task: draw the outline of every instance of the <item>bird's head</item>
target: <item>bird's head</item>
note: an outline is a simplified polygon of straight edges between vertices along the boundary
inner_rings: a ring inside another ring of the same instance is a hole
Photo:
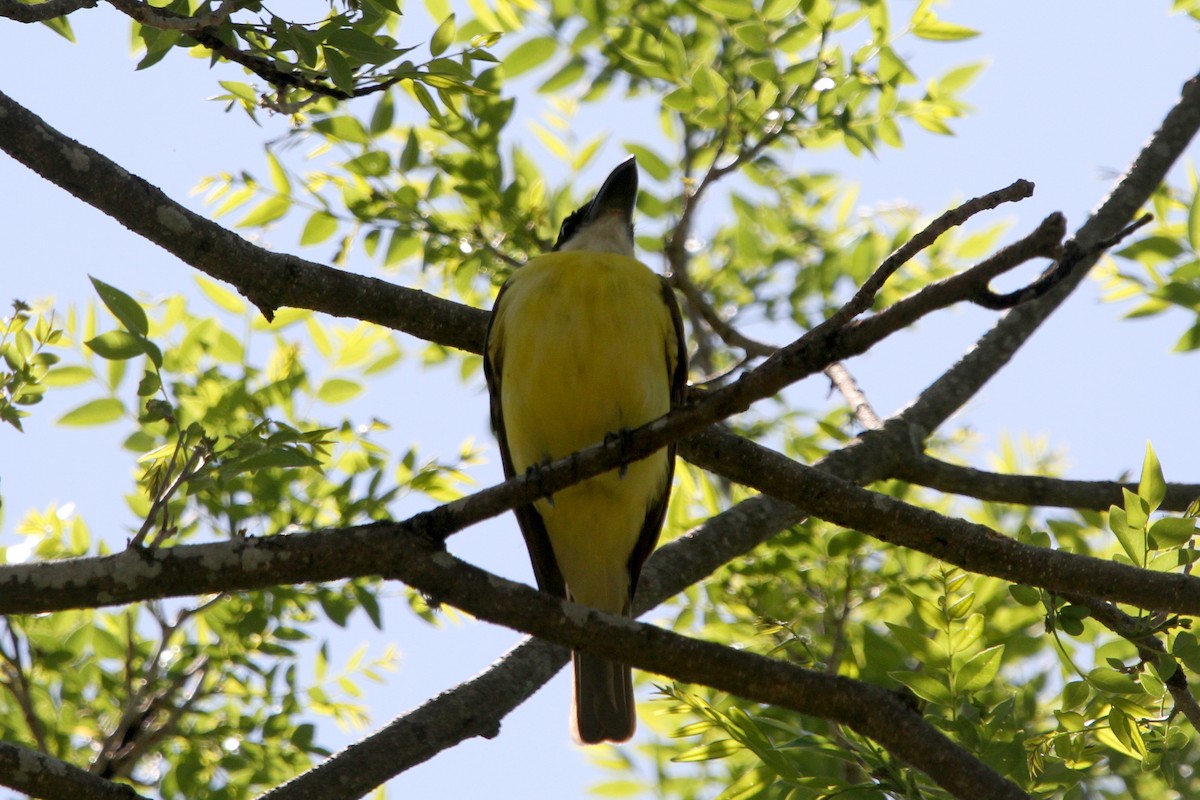
[[[582,251],[605,252],[634,257],[634,246],[632,216],[638,190],[637,161],[631,156],[615,168],[592,199],[570,215],[563,221],[554,251]]]

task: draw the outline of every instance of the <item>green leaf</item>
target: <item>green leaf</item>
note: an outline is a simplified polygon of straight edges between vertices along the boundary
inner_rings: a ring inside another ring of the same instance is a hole
[[[1197,193],[1193,198],[1192,202],[1189,208],[1187,223],[1187,237],[1191,248],[1194,253],[1200,253],[1200,193]]]
[[[333,378],[326,381],[321,385],[316,394],[317,398],[323,402],[330,404],[338,404],[352,399],[362,392],[363,388],[361,384],[345,379]]]
[[[449,0],[425,0],[425,5],[428,12],[434,21],[443,20],[452,13]]]
[[[290,448],[282,448],[259,453],[228,465],[228,474],[241,474],[253,472],[257,470],[271,468],[293,468],[317,466],[319,462],[312,457],[301,451]],[[226,473],[226,469],[222,468],[221,472]]]
[[[272,185],[278,193],[286,195],[291,193],[291,184],[290,179],[282,164],[271,150],[267,149],[267,157],[269,173]]]
[[[1171,517],[1164,517],[1154,522],[1148,532],[1157,549],[1163,549],[1182,546],[1192,539],[1196,532],[1196,520],[1191,518]]]
[[[1082,714],[1072,711],[1063,711],[1055,709],[1054,714],[1058,721],[1060,730],[1071,732],[1083,732],[1086,728],[1086,719]]]
[[[764,25],[759,20],[751,19],[734,26],[733,30],[734,38],[751,52],[760,53],[767,51],[770,47],[770,43],[768,33]]]
[[[88,402],[71,410],[58,419],[58,424],[69,426],[87,426],[104,424],[119,420],[124,414],[125,410],[121,400],[114,398],[100,398]]]
[[[534,69],[550,60],[557,52],[557,45],[554,39],[548,36],[538,36],[523,42],[505,57],[502,62],[506,77],[513,78]]]
[[[695,747],[670,760],[676,763],[687,763],[725,758],[742,751],[744,747],[733,739],[723,739]]]
[[[944,705],[953,705],[953,698],[949,690],[943,682],[933,675],[927,672],[901,671],[894,671],[887,674],[896,680],[906,686],[918,696],[928,701]]]
[[[586,69],[585,63],[582,58],[573,57],[570,61],[539,86],[537,92],[544,94],[551,94],[559,92],[573,85],[584,76]]]
[[[322,50],[329,78],[337,89],[348,94],[352,94],[354,90],[354,79],[353,70],[346,58],[332,47],[322,46]]]
[[[380,151],[370,151],[345,162],[344,166],[349,172],[366,177],[383,177],[391,173],[391,161],[387,153]]]
[[[1087,682],[1083,680],[1075,680],[1064,685],[1062,695],[1062,704],[1064,708],[1075,708],[1081,706],[1089,700],[1091,693],[1091,688]]]
[[[384,92],[380,98],[372,114],[369,126],[371,134],[380,135],[388,131],[392,126],[394,119],[395,111],[392,92]]]
[[[336,49],[336,52],[362,64],[377,65],[383,64],[395,59],[408,50],[398,47],[389,39],[375,37],[359,29],[343,27],[333,31],[326,39],[326,44]],[[327,48],[326,57],[331,53]]]
[[[1135,722],[1121,709],[1114,707],[1109,710],[1108,721],[1113,734],[1120,743],[1126,747],[1127,751],[1139,757],[1146,756],[1146,746]]]
[[[1126,517],[1126,525],[1132,530],[1141,530],[1146,526],[1149,520],[1150,509],[1147,502],[1140,494],[1136,494],[1122,487],[1123,501],[1123,507]]]
[[[246,310],[246,304],[237,294],[218,283],[202,276],[197,276],[196,281],[199,287],[206,297],[218,307],[232,314],[241,316]]]
[[[76,365],[57,367],[50,370],[40,381],[45,385],[51,387],[68,387],[83,384],[93,377],[92,371],[86,367]]]
[[[1147,442],[1141,477],[1138,489],[1138,495],[1145,500],[1148,506],[1148,510],[1151,514],[1161,505],[1166,493],[1166,486],[1161,466],[1150,442]]]
[[[370,140],[366,130],[356,118],[348,116],[335,116],[316,120],[313,124],[313,128],[331,138],[338,139],[355,144],[368,144]]]
[[[631,153],[635,155],[639,167],[643,169],[656,180],[665,181],[671,177],[671,168],[667,162],[647,147],[630,142],[624,142],[623,146]]]
[[[934,41],[959,41],[979,36],[979,31],[938,19],[933,13],[929,13],[913,26],[912,32],[919,38]]]
[[[113,314],[127,331],[144,336],[148,333],[148,321],[144,310],[138,302],[120,290],[93,277],[89,276],[94,288],[104,304]]]
[[[1200,320],[1195,325],[1191,326],[1179,339],[1172,348],[1173,352],[1188,352],[1200,349]]]
[[[1108,523],[1110,529],[1114,534],[1135,566],[1144,564],[1145,556],[1143,544],[1140,540],[1139,531],[1132,530],[1128,525],[1125,510],[1114,505],[1110,507]]]
[[[147,353],[149,342],[145,339],[123,330],[112,330],[83,343],[90,349],[102,358],[115,361],[133,358]]]
[[[252,209],[235,225],[239,228],[264,226],[286,215],[291,205],[291,198],[287,196],[273,196],[267,198]]]
[[[731,20],[738,20],[748,18],[754,11],[753,4],[739,0],[700,0],[700,6],[705,10],[715,15]]]
[[[41,23],[72,43],[76,42],[68,17],[64,15],[46,20],[42,20]]]
[[[1107,667],[1099,667],[1090,671],[1086,677],[1088,682],[1096,688],[1107,692],[1121,694],[1133,694],[1142,692],[1140,686],[1128,675]]]
[[[954,677],[955,686],[958,691],[978,691],[990,685],[997,675],[1001,665],[1004,645],[996,645],[980,652],[964,663],[962,667]]]
[[[1033,587],[1013,584],[1009,586],[1009,592],[1013,599],[1022,605],[1027,606],[1033,606],[1041,603],[1041,595],[1039,590]]]
[[[323,211],[316,211],[310,216],[300,237],[300,245],[307,246],[318,244],[330,238],[337,231],[338,222],[335,217]]]
[[[258,103],[258,96],[254,88],[250,85],[242,82],[230,81],[218,81],[219,85],[226,89],[233,96],[252,107],[256,107]]]
[[[443,114],[424,85],[420,83],[412,82],[411,88],[416,98],[428,114],[435,119],[439,121],[443,119]]]
[[[444,19],[435,31],[430,40],[430,51],[433,56],[438,56],[445,52],[453,42],[456,36],[457,28],[455,18],[455,14],[452,13]]]

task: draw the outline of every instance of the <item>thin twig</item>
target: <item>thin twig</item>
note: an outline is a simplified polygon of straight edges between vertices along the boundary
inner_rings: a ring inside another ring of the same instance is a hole
[[[855,379],[841,361],[829,365],[824,371],[829,378],[833,387],[837,389],[850,406],[855,417],[866,430],[876,430],[882,427],[883,423]]]

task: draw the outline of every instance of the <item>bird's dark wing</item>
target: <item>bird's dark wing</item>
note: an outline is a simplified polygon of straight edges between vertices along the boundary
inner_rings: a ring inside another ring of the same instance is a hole
[[[641,532],[628,561],[630,577],[630,603],[635,592],[642,567],[655,548],[664,521],[672,485],[675,462],[676,446],[673,442],[666,447],[667,459],[667,471],[665,484],[661,493],[647,509]],[[664,364],[670,384],[671,408],[678,408],[685,401],[688,370],[687,347],[681,313],[673,291],[666,278],[660,278],[662,298],[671,316],[675,337],[673,352],[669,342],[664,354]]]
[[[538,586],[542,591],[566,599],[565,582],[556,561],[545,524],[534,506],[530,504],[515,507],[514,511],[525,540]],[[484,374],[490,397],[490,412],[492,428],[499,444],[504,474],[507,479],[514,477],[515,472],[507,440],[501,397],[500,377],[502,373],[503,355],[502,348],[493,354],[491,344],[494,323],[505,294],[506,285],[499,292],[490,317],[484,346]]]

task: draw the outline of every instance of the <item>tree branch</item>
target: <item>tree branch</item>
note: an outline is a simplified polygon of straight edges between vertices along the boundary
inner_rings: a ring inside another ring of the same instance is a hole
[[[139,0],[106,0],[109,4],[135,21],[148,27],[164,30],[173,30],[191,34],[198,33],[206,28],[223,25],[236,9],[237,0],[222,0],[217,9],[202,16],[190,16],[174,12],[168,9],[155,7]]]
[[[692,462],[791,503],[808,514],[862,532],[893,545],[913,549],[976,573],[989,575],[1020,584],[1041,587],[1056,593],[1080,592],[1142,608],[1193,615],[1200,614],[1200,577],[1177,573],[1163,573],[1081,555],[1023,544],[978,524],[957,520],[857,487],[819,469],[798,464],[784,456],[714,427],[680,442],[680,448]]]
[[[479,353],[486,328],[487,312],[386,282],[333,269],[292,255],[270,252],[178,204],[149,182],[131,174],[101,154],[69,138],[0,92],[0,149],[47,180],[64,189],[209,276],[231,284],[259,308],[268,320],[281,305],[302,308],[373,322],[435,343]]]
[[[467,739],[479,736],[490,738],[498,733],[503,718],[547,682],[568,660],[566,649],[534,638],[515,647],[478,676],[440,694],[309,771],[264,795],[260,800],[327,800],[333,797],[360,797],[402,772]],[[661,547],[650,557],[642,574],[634,604],[637,614],[653,607],[700,580],[731,559],[747,553],[779,531],[799,521],[795,507],[759,495],[709,519],[700,528]]]
[[[1196,730],[1200,731],[1200,704],[1190,692],[1187,679],[1182,668],[1168,653],[1162,642],[1148,630],[1144,622],[1123,612],[1115,605],[1097,598],[1075,593],[1065,593],[1060,596],[1074,604],[1087,607],[1090,611],[1090,616],[1137,647],[1142,660],[1157,663],[1161,657],[1174,666],[1174,672],[1164,681],[1175,702],[1175,709],[1184,714]]]
[[[948,493],[962,495],[981,500],[1032,506],[1103,510],[1123,503],[1122,488],[1137,492],[1137,483],[1110,481],[1090,481],[1070,480],[1030,475],[1007,475],[951,464],[926,455],[900,461],[893,477]],[[1200,484],[1169,483],[1161,510],[1183,513],[1191,502],[1200,496]]]
[[[17,745],[0,741],[0,784],[33,797],[54,800],[65,798],[87,798],[91,800],[147,800],[128,785],[111,782],[51,756]]]
[[[43,22],[59,17],[65,16],[84,8],[94,8],[100,0],[49,0],[36,4],[28,4],[15,0],[0,0],[0,17],[7,18],[23,23]]]
[[[833,328],[840,328],[870,307],[875,297],[888,278],[920,252],[935,243],[940,236],[952,228],[962,225],[971,217],[986,210],[991,210],[1005,202],[1018,202],[1033,195],[1034,185],[1027,180],[1017,180],[1008,187],[974,198],[953,209],[946,211],[888,256],[856,292],[851,299],[821,324]]]
[[[932,432],[967,402],[1010,360],[1017,350],[1081,282],[1099,255],[1094,254],[1085,259],[1057,286],[1041,298],[1010,311],[953,366],[932,383],[902,415],[907,422],[926,432]],[[1200,128],[1200,78],[1199,74],[1185,84],[1180,98],[1108,196],[1068,244],[1090,253],[1094,244],[1114,236],[1125,227],[1164,179],[1168,170],[1181,156]]]
[[[902,697],[875,686],[798,667],[773,659],[698,640],[565,601],[483,571],[451,556],[434,543],[415,538],[414,557],[390,563],[389,575],[433,597],[452,604],[477,617],[579,649],[583,649],[684,682],[707,685],[747,699],[832,720],[880,743],[895,755],[919,769],[956,797],[971,800],[979,798],[1028,798],[1025,793],[948,738],[919,715]]]
[[[832,387],[838,390],[850,406],[853,414],[865,430],[876,430],[882,427],[883,423],[854,377],[841,361],[832,364],[825,368],[824,373],[830,380]]]

